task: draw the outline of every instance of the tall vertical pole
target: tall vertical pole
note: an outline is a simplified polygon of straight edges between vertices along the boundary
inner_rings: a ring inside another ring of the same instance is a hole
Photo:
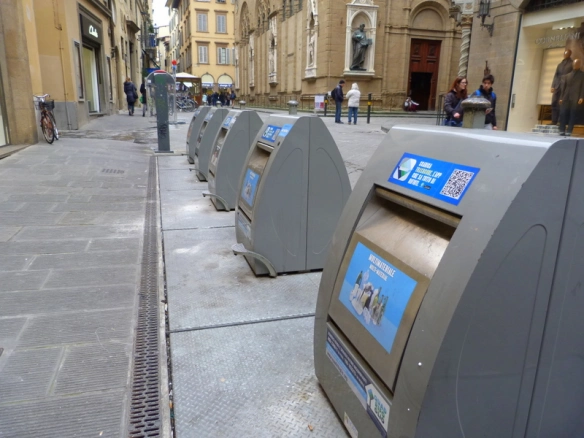
[[[462,77],[466,77],[468,68],[469,55],[471,36],[471,32],[473,17],[472,15],[463,14],[461,20],[461,51],[460,55],[459,64],[458,76]]]
[[[173,103],[172,101],[173,109],[173,122],[176,126],[177,122],[177,115],[176,94],[176,73],[177,67],[175,63],[173,62],[172,68],[173,72],[174,85],[173,96]]]

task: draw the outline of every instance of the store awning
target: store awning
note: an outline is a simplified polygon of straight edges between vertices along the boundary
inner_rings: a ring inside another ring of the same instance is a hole
[[[196,76],[183,72],[176,74],[176,79],[179,80],[197,79],[197,76]]]
[[[183,83],[186,87],[190,87],[189,88],[193,86],[193,84],[189,82],[183,82]]]
[[[202,87],[209,88],[213,87],[214,81],[214,79],[212,75],[208,74],[205,74],[201,77]]]
[[[220,88],[229,88],[233,87],[233,80],[229,75],[225,74],[222,74],[218,79],[218,84]]]

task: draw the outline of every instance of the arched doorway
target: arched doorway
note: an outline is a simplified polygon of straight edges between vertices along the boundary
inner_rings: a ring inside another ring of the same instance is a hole
[[[420,104],[419,110],[434,110],[436,106],[436,99],[440,62],[441,40],[416,38],[411,39],[407,94],[416,102]],[[439,12],[433,8],[429,7],[425,7],[415,13],[412,23],[412,32],[415,36],[416,30],[433,31],[444,31],[444,22],[443,18]]]

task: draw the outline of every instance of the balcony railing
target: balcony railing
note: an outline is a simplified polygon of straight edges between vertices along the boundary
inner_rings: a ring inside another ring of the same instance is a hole
[[[147,34],[143,34],[141,39],[142,41],[143,47],[146,49],[156,48],[157,46],[156,37],[156,33],[145,33]]]

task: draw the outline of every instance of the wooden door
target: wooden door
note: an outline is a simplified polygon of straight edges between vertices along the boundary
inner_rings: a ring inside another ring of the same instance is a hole
[[[441,41],[430,40],[412,39],[411,42],[410,61],[408,79],[408,94],[412,99],[420,104],[419,110],[434,110],[436,105],[437,85],[439,66]]]

